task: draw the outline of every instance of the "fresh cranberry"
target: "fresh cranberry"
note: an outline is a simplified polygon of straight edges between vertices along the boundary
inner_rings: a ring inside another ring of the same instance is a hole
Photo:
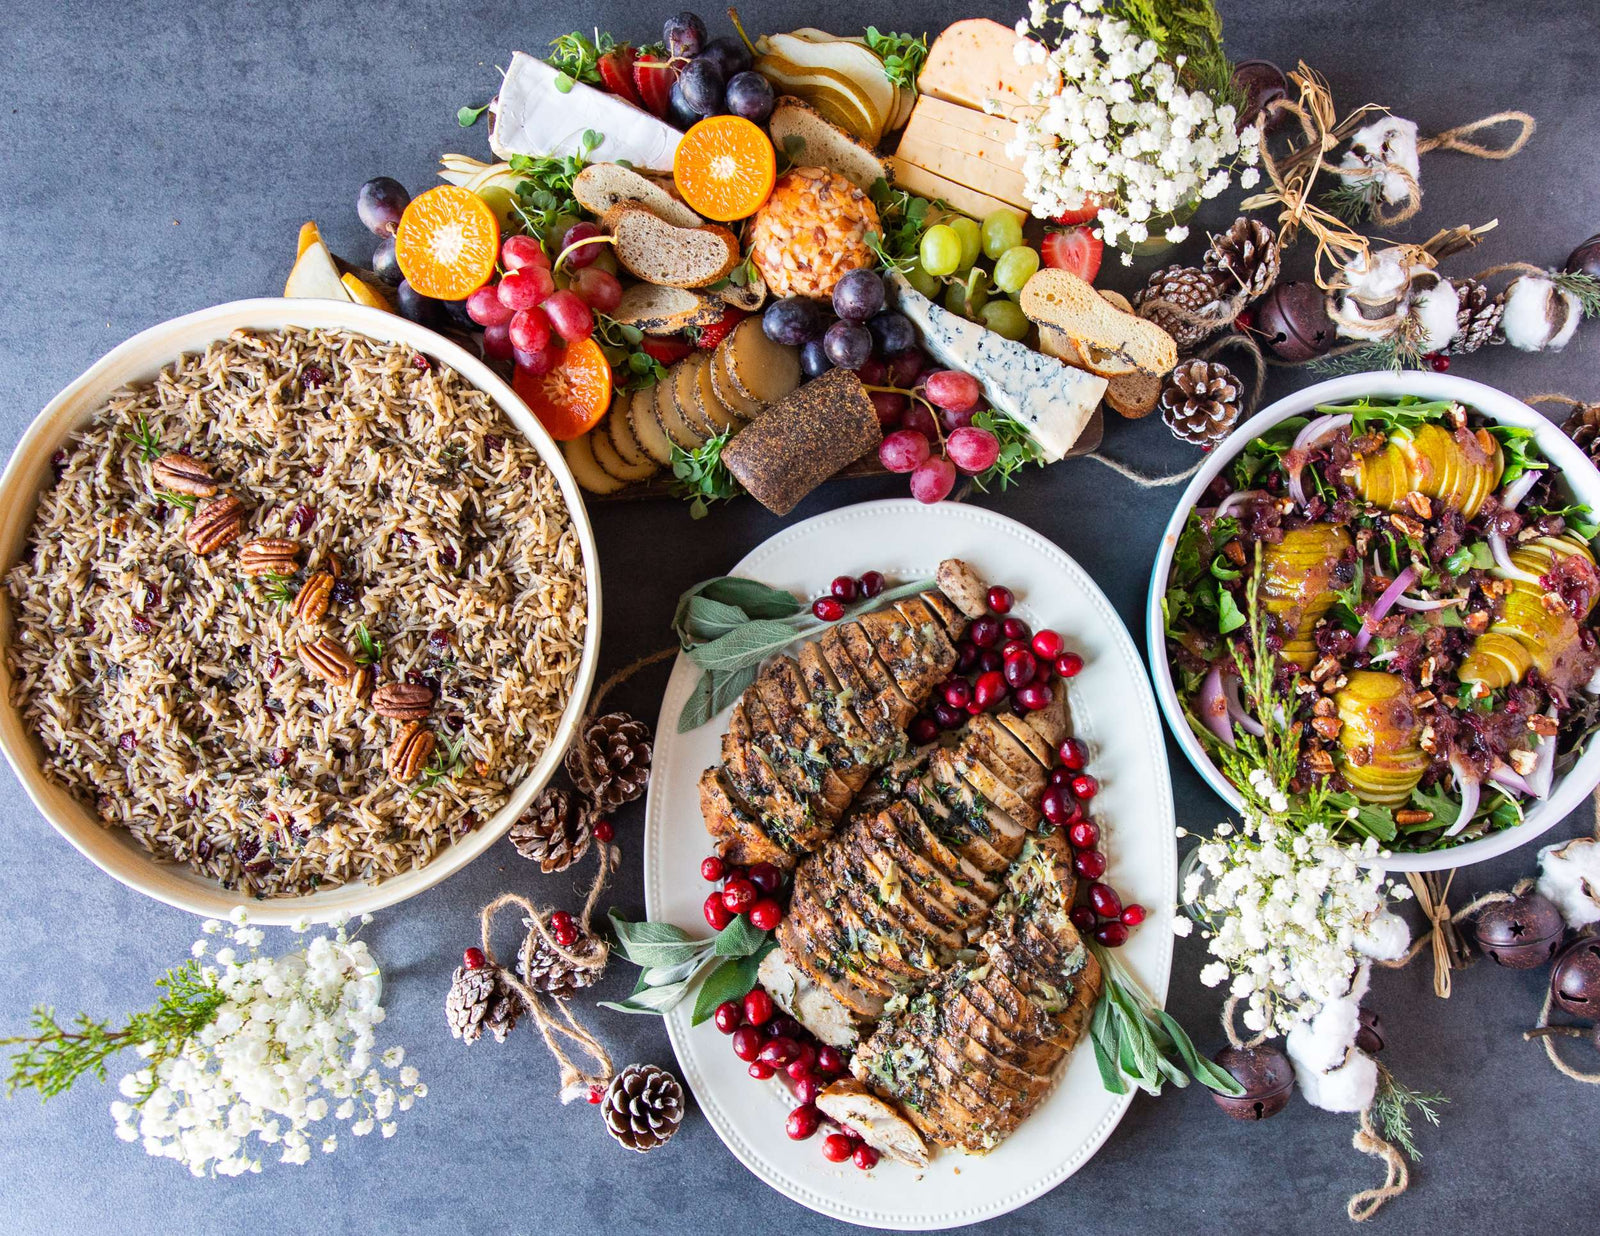
[[[603,818],[596,821],[592,829],[595,839],[603,843],[609,843],[614,840],[615,832],[614,824],[609,819]]]
[[[968,632],[968,637],[974,645],[981,649],[991,648],[999,642],[1001,633],[1001,625],[999,620],[988,615],[984,615],[973,622]]]
[[[762,1046],[759,1057],[762,1061],[771,1065],[776,1069],[786,1065],[796,1058],[799,1052],[799,1045],[794,1039],[784,1036],[777,1036],[770,1039]]]
[[[1065,649],[1063,640],[1059,633],[1046,629],[1035,633],[1032,640],[1032,647],[1037,656],[1048,661],[1055,660]]]
[[[940,727],[947,730],[956,728],[963,723],[965,710],[953,707],[941,701],[934,707],[934,719]]]
[[[775,930],[782,917],[782,909],[776,900],[765,898],[758,901],[748,909],[749,923],[758,930],[763,932]]]
[[[802,1104],[813,1104],[821,1091],[823,1083],[815,1074],[808,1074],[796,1079],[794,1088],[796,1097]]]
[[[1082,671],[1084,663],[1082,657],[1074,652],[1065,652],[1056,658],[1054,667],[1057,675],[1063,678],[1073,678]]]
[[[1084,772],[1076,775],[1073,779],[1071,787],[1073,793],[1079,800],[1084,801],[1090,800],[1098,793],[1099,783],[1093,775]]]
[[[812,606],[812,611],[817,619],[827,622],[836,622],[844,616],[844,605],[838,600],[830,596],[817,599]]]
[[[1002,624],[1003,637],[1007,640],[1026,640],[1030,638],[1031,631],[1027,623],[1016,617],[1006,617]]]
[[[1429,358],[1430,365],[1434,372],[1440,373],[1444,373],[1448,371],[1451,365],[1451,361],[1449,357],[1441,353],[1436,353]]]
[[[1115,948],[1125,943],[1129,935],[1128,928],[1118,921],[1104,923],[1094,930],[1094,938],[1103,946]]]
[[[1068,834],[1069,840],[1074,847],[1081,850],[1092,850],[1097,846],[1100,839],[1100,830],[1091,820],[1082,819],[1072,825]]]
[[[880,1158],[879,1151],[863,1143],[856,1146],[852,1157],[856,1167],[864,1171],[870,1170],[876,1166]]]
[[[979,675],[974,687],[974,702],[980,709],[985,710],[1000,703],[1006,695],[1006,683],[1002,674],[997,672],[987,672]]]
[[[1076,738],[1067,738],[1060,745],[1058,754],[1063,764],[1069,769],[1080,772],[1086,765],[1088,761],[1088,749],[1082,741]]]
[[[938,721],[933,717],[926,715],[922,715],[915,718],[912,723],[909,731],[911,738],[916,745],[925,745],[934,741],[937,737],[940,727]]]
[[[722,893],[714,891],[706,897],[703,907],[704,917],[713,930],[720,931],[729,925],[733,920],[734,916],[725,906]]]
[[[743,997],[742,1012],[745,1020],[753,1026],[762,1026],[772,1019],[775,1011],[774,1004],[769,994],[762,988],[755,987]]]
[[[979,655],[979,651],[976,645],[964,640],[957,647],[957,656],[956,669],[958,673],[964,674],[970,671],[976,663]]]
[[[1063,767],[1052,768],[1047,779],[1049,785],[1066,789],[1070,789],[1070,784],[1073,774],[1071,770]]]
[[[986,599],[990,610],[997,614],[1004,615],[1012,609],[1015,599],[1013,592],[1009,588],[999,585],[989,588]]]
[[[834,1133],[827,1136],[822,1143],[822,1155],[831,1162],[841,1163],[851,1158],[854,1151],[854,1141],[848,1136],[841,1133]]]
[[[1146,916],[1146,909],[1140,903],[1130,903],[1123,908],[1119,919],[1123,925],[1130,927],[1138,926],[1143,922]]]
[[[1072,908],[1069,917],[1074,926],[1081,932],[1090,932],[1097,926],[1097,919],[1093,910],[1088,906],[1080,905]]]
[[[713,855],[703,859],[700,870],[703,879],[709,882],[715,882],[721,880],[725,873],[725,865],[723,860],[718,856]]]
[[[972,697],[972,684],[963,678],[955,678],[944,682],[942,691],[945,702],[954,708],[965,708]]]
[[[1023,651],[1030,651],[1030,645],[1019,639],[1008,639],[1000,646],[1000,652],[1003,659]]]
[[[738,914],[747,911],[759,898],[759,891],[751,880],[742,876],[728,881],[721,894],[724,907],[731,913]]]
[[[773,863],[762,861],[749,866],[747,877],[761,893],[770,896],[776,893],[781,886],[782,874]]]
[[[833,580],[830,585],[830,592],[832,596],[841,602],[847,604],[856,600],[859,589],[858,581],[852,576],[842,575]]]
[[[981,714],[984,710],[983,706],[975,699],[970,701],[965,710],[967,714],[974,716]]]
[[[1074,870],[1080,877],[1091,880],[1097,880],[1104,875],[1108,863],[1103,852],[1098,850],[1081,850],[1075,854],[1073,862]]]
[[[802,1043],[799,1047],[799,1054],[785,1066],[785,1070],[791,1079],[797,1081],[810,1076],[815,1068],[816,1052],[815,1048],[809,1043]]]
[[[1091,884],[1088,892],[1090,903],[1100,918],[1115,919],[1120,917],[1123,908],[1119,896],[1109,884],[1097,881]]]
[[[604,1101],[604,1089],[597,1085],[592,1085],[589,1089],[587,1098],[587,1102],[592,1105],[597,1105]]]
[[[763,1034],[757,1027],[747,1025],[736,1028],[731,1037],[731,1043],[734,1054],[741,1060],[748,1063],[757,1060],[763,1046]]]
[[[1021,646],[1004,657],[1003,673],[1007,683],[1014,688],[1022,688],[1031,684],[1036,674],[1038,662],[1034,655]]]
[[[732,1035],[742,1025],[742,1015],[741,1008],[738,1002],[730,1000],[718,1005],[713,1014],[713,1021],[719,1031],[726,1035]]]
[[[1031,682],[1017,690],[1017,700],[1027,711],[1039,711],[1049,707],[1053,699],[1053,690],[1048,683]]]
[[[1068,824],[1071,814],[1070,805],[1072,800],[1059,786],[1050,786],[1045,789],[1040,801],[1040,811],[1052,825],[1062,826]]]
[[[997,673],[1003,670],[1003,656],[999,649],[989,648],[981,651],[978,661],[978,669],[983,673]]]
[[[839,1049],[830,1045],[823,1045],[818,1049],[817,1060],[817,1070],[822,1073],[830,1075],[842,1072],[845,1067],[845,1062],[842,1054]]]
[[[882,573],[874,570],[865,572],[857,581],[861,595],[867,598],[873,598],[882,593],[886,585],[886,579]]]
[[[578,940],[578,928],[570,913],[563,911],[556,911],[551,915],[550,922],[551,933],[557,945],[563,948],[569,948]]]
[[[484,952],[480,948],[472,947],[465,950],[463,957],[463,965],[468,970],[476,970],[484,968],[487,964]]]
[[[775,1076],[776,1068],[766,1062],[758,1059],[749,1063],[747,1071],[750,1076],[757,1080],[765,1080]]]
[[[802,1100],[802,1105],[793,1109],[787,1119],[785,1127],[787,1135],[790,1139],[799,1141],[808,1139],[816,1133],[820,1123],[820,1113],[810,1100]]]

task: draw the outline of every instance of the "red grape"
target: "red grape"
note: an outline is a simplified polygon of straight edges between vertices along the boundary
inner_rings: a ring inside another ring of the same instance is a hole
[[[928,438],[921,433],[908,428],[892,432],[883,439],[879,449],[880,463],[891,472],[902,473],[913,472],[929,458],[930,450]]]
[[[522,352],[541,352],[549,346],[551,338],[551,323],[544,311],[537,305],[517,311],[509,322],[509,334],[512,345]]]
[[[888,370],[886,362],[876,357],[871,357],[857,369],[857,375],[864,384],[872,386],[884,385],[888,374]]]
[[[900,425],[907,407],[907,398],[903,395],[894,392],[873,390],[867,393],[873,404],[880,424],[883,428],[892,430]]]
[[[912,402],[902,416],[901,427],[921,434],[931,442],[939,439],[939,432],[934,416],[921,402]]]
[[[600,228],[592,222],[581,221],[572,225],[562,237],[561,248],[566,254],[564,261],[566,267],[576,270],[588,266],[594,262],[599,255],[601,248],[601,243],[588,243],[572,249],[577,242],[588,241],[602,234]]]
[[[892,357],[889,363],[888,375],[893,385],[908,389],[913,387],[924,371],[926,364],[926,359],[919,349],[911,348]]]
[[[989,430],[969,426],[955,429],[949,436],[946,443],[947,454],[956,467],[967,474],[977,474],[983,472],[995,463],[1000,449],[997,438]]]
[[[957,412],[941,410],[939,418],[948,433],[971,426],[978,408],[971,408]]]
[[[542,377],[554,367],[559,355],[559,349],[548,347],[537,351],[514,350],[514,358],[517,369],[533,377]]]
[[[515,311],[499,299],[497,284],[486,284],[469,295],[466,300],[466,313],[481,326],[502,325],[509,322]]]
[[[567,342],[577,342],[589,338],[593,331],[593,317],[589,308],[575,293],[569,290],[552,292],[545,300],[542,305],[556,333]]]
[[[505,239],[501,248],[501,265],[507,271],[514,271],[530,265],[538,265],[546,268],[550,267],[550,259],[537,239],[524,235],[513,235]]]
[[[914,469],[910,482],[912,496],[922,503],[933,504],[944,500],[954,487],[957,475],[955,466],[947,458],[928,458]]]
[[[513,359],[514,347],[511,340],[509,326],[505,323],[486,325],[483,334],[483,354],[487,359],[501,361]]]
[[[976,378],[959,370],[937,370],[924,378],[924,390],[929,401],[942,409],[950,411],[963,411],[976,405],[981,395],[981,388]]]
[[[547,269],[537,266],[530,266],[506,273],[498,284],[498,295],[501,303],[513,311],[527,309],[540,303],[554,291],[555,286],[553,277]]]
[[[609,313],[617,307],[622,295],[622,287],[616,275],[600,268],[592,266],[575,272],[571,281],[571,289],[592,309],[601,313]]]

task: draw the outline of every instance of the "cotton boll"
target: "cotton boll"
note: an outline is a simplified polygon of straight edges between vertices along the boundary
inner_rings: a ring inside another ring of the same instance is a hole
[[[1545,847],[1539,854],[1540,870],[1537,891],[1557,905],[1569,927],[1578,928],[1600,921],[1600,841],[1582,837],[1557,846]]]
[[[1385,322],[1401,309],[1411,281],[1411,268],[1404,262],[1401,248],[1394,247],[1367,254],[1356,254],[1343,269],[1344,288],[1336,298],[1336,318],[1341,335],[1354,339],[1375,340],[1387,337],[1394,329],[1393,322]]]
[[[1504,311],[1500,329],[1508,343],[1523,351],[1560,350],[1572,337],[1582,316],[1581,303],[1577,296],[1560,288],[1548,277],[1524,275],[1514,280],[1506,290]]]
[[[1304,1099],[1312,1105],[1327,1111],[1357,1113],[1365,1110],[1375,1098],[1378,1079],[1378,1068],[1375,1060],[1364,1053],[1353,1050],[1348,1060],[1337,1069],[1321,1073],[1301,1068],[1296,1060],[1298,1082]]]
[[[1336,171],[1351,171],[1388,166],[1396,170],[1384,171],[1377,179],[1382,200],[1391,204],[1403,202],[1409,198],[1420,171],[1416,123],[1399,117],[1385,116],[1357,130],[1352,136],[1349,148]]]
[[[1383,961],[1396,960],[1404,954],[1411,941],[1410,928],[1401,917],[1388,910],[1384,910],[1375,915],[1368,923],[1365,931],[1356,937],[1355,946],[1358,952],[1371,959]]]
[[[1434,280],[1432,286],[1422,287],[1423,277],[1419,275],[1409,305],[1410,314],[1418,323],[1420,328],[1417,349],[1424,354],[1442,351],[1458,333],[1459,292],[1450,281],[1438,279],[1429,272],[1428,277]]]
[[[1359,999],[1346,997],[1326,1002],[1313,1017],[1296,1025],[1286,1037],[1286,1049],[1296,1065],[1298,1071],[1323,1073],[1340,1067],[1354,1050],[1359,1024]]]

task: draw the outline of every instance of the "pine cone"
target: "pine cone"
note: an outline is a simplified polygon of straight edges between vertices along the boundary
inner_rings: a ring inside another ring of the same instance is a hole
[[[1239,414],[1243,386],[1227,366],[1202,360],[1191,360],[1179,364],[1170,377],[1158,401],[1163,420],[1179,439],[1201,446],[1214,445],[1230,432]]]
[[[643,794],[649,779],[652,751],[650,727],[622,713],[612,713],[585,722],[576,741],[566,756],[566,768],[578,790],[592,798],[597,812],[605,814]]]
[[[1267,225],[1256,219],[1240,216],[1226,232],[1214,237],[1202,261],[1203,269],[1218,276],[1218,282],[1230,294],[1240,290],[1250,302],[1265,294],[1277,281],[1281,266],[1281,253],[1276,234]]]
[[[559,999],[570,999],[581,989],[593,985],[604,972],[605,955],[600,942],[592,933],[583,933],[566,951],[574,956],[593,960],[594,964],[586,966],[574,966],[550,947],[529,919],[523,919],[528,932],[519,951],[519,969],[522,980],[531,988]]]
[[[523,857],[539,863],[543,872],[548,874],[566,869],[585,854],[592,840],[590,813],[562,788],[548,787],[535,800],[528,810],[512,827],[509,834],[511,842]]]
[[[680,1126],[684,1112],[684,1096],[681,1084],[671,1073],[652,1065],[637,1064],[629,1066],[613,1078],[604,1095],[602,1112],[608,1131],[624,1146],[642,1153],[664,1144]]]
[[[1231,316],[1228,301],[1231,289],[1224,286],[1217,276],[1199,269],[1171,266],[1155,272],[1144,289],[1135,297],[1135,307],[1139,315],[1155,323],[1172,335],[1180,352],[1189,352],[1224,325]]]
[[[1576,408],[1563,424],[1563,429],[1590,458],[1600,467],[1600,403],[1589,403]]]
[[[1459,354],[1471,353],[1492,342],[1499,328],[1504,309],[1504,296],[1492,296],[1487,287],[1478,280],[1466,278],[1452,281],[1458,293],[1460,304],[1457,317],[1458,332],[1446,351]]]
[[[445,1007],[446,1017],[453,1036],[470,1045],[478,1040],[485,1029],[492,1031],[497,1041],[504,1043],[522,1013],[521,998],[503,984],[494,968],[485,965],[471,969],[461,965],[455,971]]]

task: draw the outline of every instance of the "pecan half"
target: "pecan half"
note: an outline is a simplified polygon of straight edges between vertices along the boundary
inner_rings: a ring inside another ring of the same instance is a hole
[[[307,577],[292,602],[291,611],[296,618],[308,623],[316,623],[327,613],[335,580],[327,570],[313,572]]]
[[[1305,763],[1308,771],[1317,777],[1327,777],[1334,772],[1334,764],[1331,754],[1322,748],[1310,748],[1305,755]]]
[[[1407,505],[1415,515],[1424,520],[1432,518],[1432,510],[1431,503],[1428,497],[1419,491],[1410,491],[1405,496],[1405,501]]]
[[[1311,723],[1313,730],[1326,740],[1331,741],[1337,738],[1342,728],[1342,724],[1336,716],[1315,716]]]
[[[1556,719],[1542,714],[1534,714],[1528,718],[1527,729],[1543,737],[1553,737],[1558,733],[1559,727]]]
[[[298,650],[301,659],[308,669],[335,686],[347,685],[359,667],[343,646],[327,636],[321,636],[314,640],[302,642]]]
[[[435,746],[434,735],[418,721],[409,721],[400,730],[386,752],[386,766],[395,779],[402,782],[414,780],[421,772],[432,756]]]
[[[378,714],[387,718],[406,721],[420,720],[428,715],[434,703],[434,692],[427,685],[397,682],[387,684],[372,693],[372,706]]]
[[[1422,809],[1407,808],[1394,811],[1394,820],[1398,825],[1405,826],[1428,823],[1434,819],[1432,811]]]
[[[359,703],[365,700],[372,688],[375,675],[372,667],[368,665],[360,665],[348,680],[347,689],[351,697],[355,702]]]
[[[240,567],[244,574],[254,576],[267,574],[288,575],[293,574],[297,568],[297,561],[302,547],[298,541],[286,539],[264,538],[245,543],[240,556]]]
[[[223,493],[200,504],[189,522],[184,535],[186,543],[194,554],[205,556],[233,542],[242,532],[243,506],[239,499],[230,494]]]
[[[182,452],[170,452],[161,456],[155,463],[152,470],[154,479],[158,487],[170,492],[208,498],[213,497],[219,490],[209,466],[192,456]]]

